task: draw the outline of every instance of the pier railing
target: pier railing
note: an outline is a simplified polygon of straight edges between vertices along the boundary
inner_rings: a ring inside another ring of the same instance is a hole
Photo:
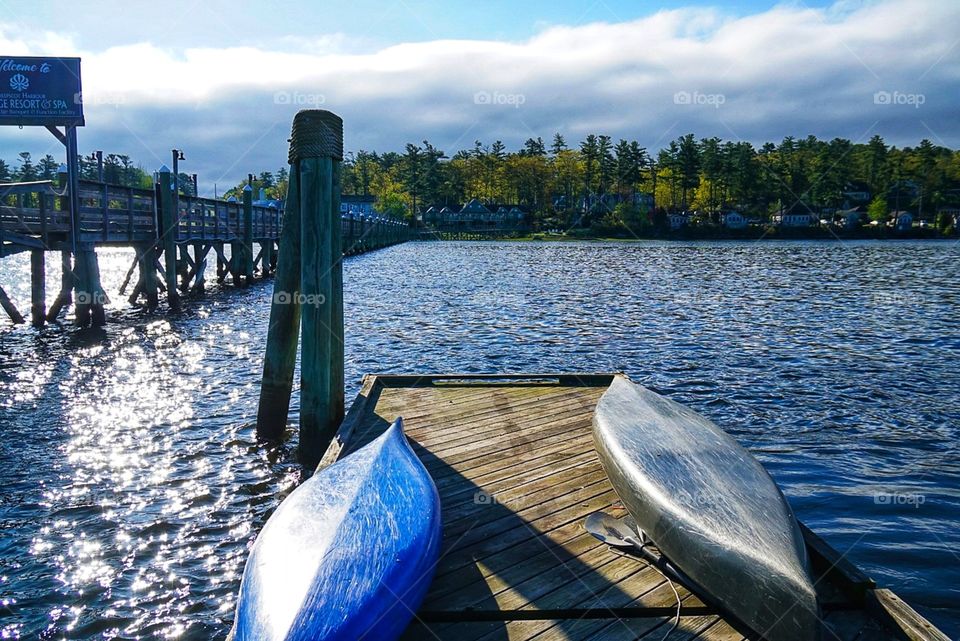
[[[158,222],[159,197],[155,189],[145,189],[88,181],[80,181],[79,191],[78,242],[94,245],[128,246],[158,240],[162,234]],[[70,238],[72,223],[65,191],[59,189],[53,180],[0,184],[0,241],[4,245],[0,254],[10,254],[29,249],[61,249]],[[176,243],[226,243],[244,241],[244,203],[181,195],[175,200],[177,212],[174,237]],[[383,216],[350,212],[340,215],[345,254],[355,254],[405,241],[413,236],[406,222]],[[254,204],[251,210],[252,240],[259,243],[279,240],[283,209],[272,204],[267,206]]]
[[[179,199],[176,235],[176,242],[201,241],[214,241],[235,242],[244,239],[244,208],[243,203],[180,195]],[[271,206],[253,205],[251,211],[253,241],[266,240],[277,240],[281,228],[282,208]]]

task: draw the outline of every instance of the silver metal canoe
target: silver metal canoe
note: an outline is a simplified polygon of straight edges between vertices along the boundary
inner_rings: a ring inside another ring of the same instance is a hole
[[[769,641],[814,641],[821,637],[821,620],[816,592],[811,580],[805,544],[794,514],[773,479],[752,455],[718,427],[694,411],[618,376],[601,398],[594,417],[594,440],[605,472],[631,516],[665,556],[704,591],[706,596]]]

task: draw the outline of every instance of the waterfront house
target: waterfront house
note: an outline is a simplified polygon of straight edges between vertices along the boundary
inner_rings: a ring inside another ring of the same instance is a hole
[[[863,225],[865,212],[865,208],[861,206],[856,207],[844,210],[838,212],[835,218],[839,217],[842,222],[844,228],[850,230],[858,229]]]
[[[516,229],[524,226],[526,214],[522,208],[516,205],[504,204],[498,204],[485,205],[475,198],[461,206],[444,206],[440,208],[433,206],[428,207],[423,214],[424,223],[437,229],[455,230]]]
[[[371,195],[341,195],[341,203],[340,208],[341,214],[348,214],[370,216],[375,215],[375,197]]]
[[[489,226],[493,219],[493,211],[482,203],[477,198],[473,198],[461,208],[459,216],[463,224],[467,227],[474,229],[481,229]]]
[[[423,222],[427,225],[432,226],[438,226],[440,219],[439,210],[434,206],[430,206],[423,212],[422,217]]]
[[[892,219],[889,224],[894,227],[899,231],[909,231],[912,227],[914,218],[913,214],[907,211],[896,211],[892,213]]]
[[[773,216],[773,221],[783,227],[797,228],[808,227],[819,219],[807,207],[797,205],[786,211]]]
[[[747,225],[747,220],[745,216],[739,212],[733,211],[723,213],[723,225],[730,229],[744,229]]]
[[[688,223],[688,217],[686,212],[679,213],[675,212],[671,212],[668,216],[671,230],[677,230],[687,225]]]

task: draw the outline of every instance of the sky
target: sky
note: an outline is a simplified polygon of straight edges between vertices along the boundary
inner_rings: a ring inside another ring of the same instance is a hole
[[[685,0],[655,3],[620,0],[538,2],[397,0],[311,3],[190,1],[60,2],[6,0],[0,13],[0,55],[81,56],[86,126],[79,131],[80,150],[127,154],[147,171],[169,162],[171,148],[184,149],[182,171],[199,174],[201,194],[234,185],[249,172],[274,171],[284,164],[291,119],[300,108],[325,108],[343,116],[347,150],[401,151],[405,143],[426,140],[448,153],[500,139],[512,150],[531,136],[549,141],[558,131],[572,144],[591,132],[636,141],[653,152],[684,133],[759,143],[809,135],[865,141],[877,133],[897,146],[916,145],[923,138],[951,148],[960,147],[960,3],[956,0],[864,0],[768,2],[753,0],[714,3]],[[0,157],[12,161],[20,150],[64,156],[58,142],[42,128],[4,127],[0,136]]]

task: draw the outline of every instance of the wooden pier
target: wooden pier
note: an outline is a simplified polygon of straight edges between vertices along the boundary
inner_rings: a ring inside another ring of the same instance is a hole
[[[670,582],[647,562],[615,552],[583,530],[585,516],[600,509],[618,515],[624,513],[595,453],[590,428],[595,405],[616,374],[483,376],[467,375],[369,375],[320,463],[327,466],[375,438],[399,415],[405,419],[408,437],[438,486],[442,505],[444,544],[430,591],[404,640],[596,640],[661,639],[673,623],[678,601]],[[826,629],[824,641],[867,639],[947,640],[946,636],[889,591],[881,589],[814,534],[803,527],[820,591]],[[756,638],[680,584],[674,583],[680,600],[678,627],[668,639],[735,639]]]
[[[249,185],[240,201],[200,198],[172,192],[170,171],[162,167],[154,189],[143,189],[79,180],[77,215],[72,214],[65,179],[0,185],[0,258],[29,250],[31,254],[32,299],[31,318],[36,327],[56,319],[65,306],[76,300],[79,324],[99,324],[103,322],[103,305],[109,295],[101,289],[95,247],[133,247],[137,257],[128,274],[128,282],[136,270],[139,275],[129,297],[132,304],[142,297],[149,308],[157,307],[159,293],[165,291],[171,308],[178,308],[180,293],[203,291],[208,257],[216,260],[216,280],[244,287],[256,276],[270,276],[276,266],[283,211],[276,206],[254,203]],[[389,217],[340,215],[344,255],[356,254],[405,241],[411,236],[407,224]],[[45,252],[59,252],[64,271],[60,293],[50,310],[46,310]],[[15,323],[24,322],[23,316],[0,288],[0,303]],[[126,283],[119,294],[125,295]]]

